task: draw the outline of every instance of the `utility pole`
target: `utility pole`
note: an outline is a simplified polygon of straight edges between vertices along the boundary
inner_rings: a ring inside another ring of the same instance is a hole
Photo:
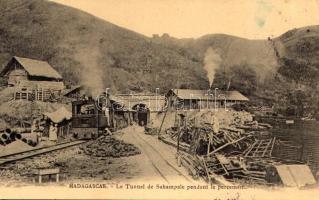
[[[215,100],[214,104],[215,108],[215,112],[217,109],[217,101],[216,103],[217,99],[217,92],[218,88],[215,88],[214,91],[215,91],[214,96]]]

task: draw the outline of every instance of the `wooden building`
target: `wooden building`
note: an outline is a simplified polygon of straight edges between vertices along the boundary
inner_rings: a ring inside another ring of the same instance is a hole
[[[70,137],[70,131],[71,125],[72,113],[62,106],[63,107],[61,107],[55,111],[50,113],[48,112],[43,113],[43,120],[45,121],[44,126],[44,130],[42,136],[47,137],[49,137],[51,128],[55,127],[58,141],[60,141],[66,139]]]
[[[64,85],[62,76],[46,62],[27,58],[23,58],[14,56],[8,63],[1,72],[0,75],[7,77],[8,82],[8,86],[12,86],[34,88],[34,87],[41,88],[48,88],[56,90],[64,90]]]
[[[40,100],[44,101],[50,98],[53,94],[58,95],[65,87],[62,76],[51,66],[47,62],[43,61],[36,60],[28,58],[23,58],[14,56],[8,63],[0,73],[0,75],[7,78],[7,83],[9,87],[15,87],[16,90],[15,99],[26,99],[28,100],[33,99]]]
[[[217,90],[215,98],[215,92],[210,90],[202,90],[180,89],[170,89],[166,95],[166,105],[168,108],[181,109],[211,109],[218,108],[227,107],[231,106],[235,104],[248,102],[250,100],[238,91],[221,91]]]

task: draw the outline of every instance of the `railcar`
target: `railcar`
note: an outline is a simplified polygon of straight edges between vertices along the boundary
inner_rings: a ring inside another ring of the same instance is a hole
[[[105,128],[109,127],[108,121],[109,121],[108,117],[102,109],[102,105],[99,105],[95,100],[91,98],[86,98],[88,99],[84,99],[73,101],[72,104],[72,127],[71,131],[73,135],[74,138],[79,139],[95,139],[105,131]]]

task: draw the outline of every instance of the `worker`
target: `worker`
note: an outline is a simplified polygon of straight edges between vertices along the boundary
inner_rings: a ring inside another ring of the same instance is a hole
[[[212,126],[213,130],[214,133],[218,133],[220,128],[220,126],[218,118],[215,116],[212,117],[212,122],[211,123],[213,127]]]
[[[104,106],[103,108],[102,106],[102,110],[106,118],[107,124],[109,127],[110,123],[110,111],[108,107]]]
[[[33,122],[31,126],[31,135],[35,136],[36,137],[37,145],[40,141],[41,139],[41,133],[40,129],[39,122],[38,120],[33,120]]]
[[[53,122],[51,122],[49,132],[49,140],[52,141],[57,142],[57,129],[58,131],[57,127],[57,124],[53,124]]]
[[[144,120],[141,120],[140,122],[140,126],[144,126],[145,125]]]
[[[31,127],[31,134],[35,133],[37,129],[37,120],[33,120]]]

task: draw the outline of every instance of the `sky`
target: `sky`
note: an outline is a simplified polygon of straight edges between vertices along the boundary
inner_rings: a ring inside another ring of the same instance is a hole
[[[268,37],[276,37],[291,29],[311,25],[319,25],[319,0],[52,0],[52,1],[80,9],[114,24],[134,31],[149,36],[166,33],[174,37],[181,38],[197,38],[206,34],[221,33],[252,39],[264,39]]]

